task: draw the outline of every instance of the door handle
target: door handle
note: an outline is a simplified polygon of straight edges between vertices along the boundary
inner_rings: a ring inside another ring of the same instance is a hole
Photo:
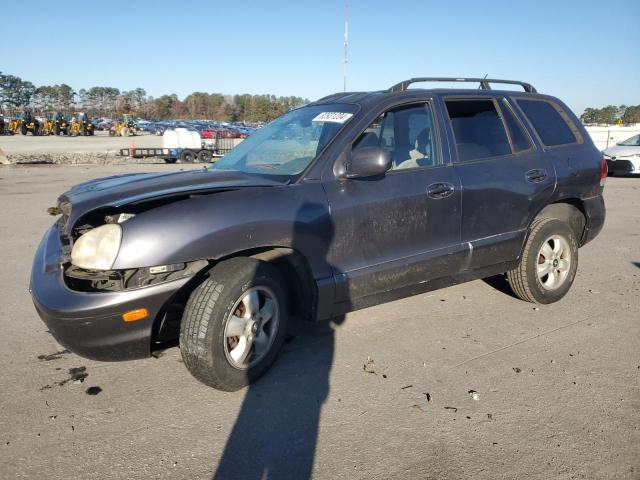
[[[427,187],[427,193],[430,198],[436,199],[440,199],[445,198],[453,194],[454,190],[454,186],[452,184],[444,182],[440,182],[438,183],[433,183]]]
[[[548,175],[545,169],[534,169],[527,172],[526,172],[525,176],[527,181],[531,183],[537,183],[541,182],[546,179]]]

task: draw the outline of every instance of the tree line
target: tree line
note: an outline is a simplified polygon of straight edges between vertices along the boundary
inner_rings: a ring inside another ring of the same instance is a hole
[[[203,119],[225,121],[245,121],[252,122],[269,121],[292,109],[308,103],[309,99],[293,96],[255,95],[246,94],[238,95],[225,95],[218,93],[195,92],[180,100],[176,94],[164,95],[155,98],[148,95],[143,88],[125,91],[112,87],[97,86],[76,91],[67,84],[37,86],[16,76],[0,73],[0,105],[10,112],[18,109],[31,108],[36,114],[48,111],[58,111],[69,112],[73,110],[82,110],[92,117],[112,117],[126,113],[152,120],[175,119]]]
[[[630,106],[623,105],[617,106],[610,105],[602,108],[586,108],[580,118],[581,121],[586,124],[615,124],[620,122],[624,124],[629,124],[640,123],[640,105]]]

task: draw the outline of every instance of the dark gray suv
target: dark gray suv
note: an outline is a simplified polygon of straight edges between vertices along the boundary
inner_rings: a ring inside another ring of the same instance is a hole
[[[36,253],[31,280],[32,295],[38,313],[61,344],[82,356],[107,361],[141,358],[178,341],[186,367],[199,381],[223,390],[237,390],[262,374],[274,362],[291,319],[322,320],[359,308],[477,278],[505,274],[515,294],[526,302],[551,303],[563,298],[573,282],[578,264],[578,248],[593,239],[603,227],[605,210],[602,194],[607,165],[574,114],[557,98],[538,94],[531,85],[521,82],[486,79],[420,78],[402,82],[385,91],[334,94],[285,114],[249,137],[222,159],[205,169],[165,173],[120,175],[79,184],[63,194],[49,212],[60,217],[45,235]],[[477,81],[481,89],[408,89],[409,85],[423,81]],[[493,90],[489,86],[498,83],[521,85],[523,92]]]

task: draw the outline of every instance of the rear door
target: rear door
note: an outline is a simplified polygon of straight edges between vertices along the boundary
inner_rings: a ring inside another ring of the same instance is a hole
[[[368,146],[379,146],[389,149],[393,160],[392,169],[382,176],[347,180],[331,178],[323,183],[330,207],[334,230],[334,238],[329,259],[335,271],[337,302],[344,302],[421,283],[457,271],[461,262],[460,247],[460,182],[453,166],[443,158],[438,126],[432,102],[427,100],[384,111],[355,140],[350,147],[351,151]]]
[[[514,260],[518,257],[530,218],[540,209],[551,195],[555,185],[555,173],[552,165],[541,150],[537,148],[506,98],[485,96],[469,98],[451,96],[444,99],[446,110],[450,121],[449,126],[456,152],[455,169],[462,182],[462,221],[461,238],[471,250],[463,268],[471,270]]]

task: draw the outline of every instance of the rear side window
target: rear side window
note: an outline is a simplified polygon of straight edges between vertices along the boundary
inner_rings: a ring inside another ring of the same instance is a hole
[[[501,109],[503,116],[511,137],[513,147],[516,152],[524,151],[531,148],[531,143],[529,138],[520,122],[515,116],[511,109],[504,99],[501,103]]]
[[[489,99],[479,100],[445,100],[449,117],[452,125],[455,138],[459,161],[467,161],[496,156],[507,155],[512,153],[504,126],[493,101]]]
[[[541,100],[518,99],[517,103],[527,117],[538,134],[544,145],[549,146],[555,146],[575,143],[578,141],[579,135],[566,114],[562,114],[560,108],[547,101]]]

